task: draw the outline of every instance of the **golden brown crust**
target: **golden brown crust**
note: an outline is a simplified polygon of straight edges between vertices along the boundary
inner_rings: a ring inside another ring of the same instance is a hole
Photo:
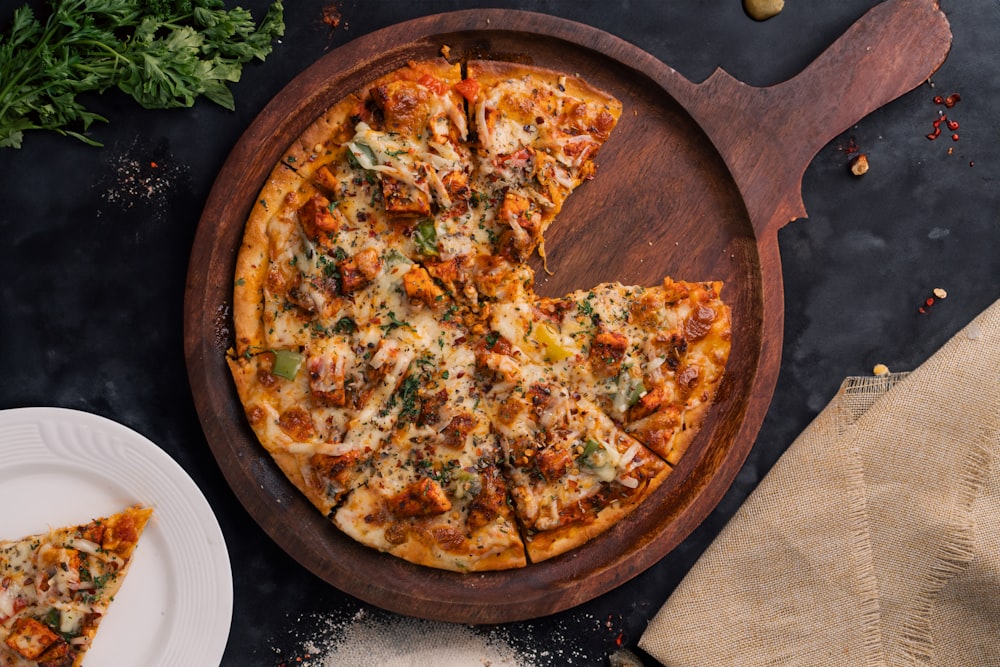
[[[599,105],[606,108],[616,121],[621,115],[622,105],[618,99],[579,77],[568,75],[564,72],[537,66],[497,60],[474,60],[467,64],[467,76],[480,82],[481,86],[491,86],[498,82],[512,79],[529,78],[543,81],[551,85],[559,87],[570,96],[584,101],[589,104]]]

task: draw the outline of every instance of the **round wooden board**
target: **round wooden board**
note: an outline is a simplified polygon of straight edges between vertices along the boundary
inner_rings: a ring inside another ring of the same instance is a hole
[[[228,481],[250,514],[284,550],[323,580],[371,604],[406,615],[465,623],[498,623],[534,618],[573,607],[612,589],[650,567],[680,543],[715,507],[741,467],[763,420],[777,374],[781,341],[780,267],[774,235],[761,239],[734,177],[700,125],[669,91],[677,80],[690,106],[691,88],[669,67],[632,45],[596,29],[546,15],[480,9],[426,17],[375,32],[331,52],[296,78],[267,106],[241,138],[220,173],[207,202],[193,248],[185,301],[185,347],[193,394],[208,441]],[[536,263],[536,291],[553,296],[606,281],[654,285],[667,275],[683,280],[721,279],[733,316],[733,347],[727,372],[707,423],[675,471],[650,500],[608,533],[561,557],[513,571],[463,575],[416,566],[363,547],[339,532],[290,485],[249,430],[223,357],[231,341],[230,309],[234,263],[246,218],[268,173],[296,137],[333,102],[409,60],[437,57],[446,45],[452,58],[484,57],[525,62],[580,75],[619,98],[625,106],[621,121],[598,156],[598,174],[572,195],[547,236],[548,274]]]

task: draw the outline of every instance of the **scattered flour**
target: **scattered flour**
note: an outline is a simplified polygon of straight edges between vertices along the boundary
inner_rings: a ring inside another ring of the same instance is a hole
[[[313,667],[422,667],[432,665],[439,667],[539,667],[536,663],[527,661],[496,631],[479,630],[475,627],[379,614],[361,610],[348,620],[327,622],[320,629],[317,637],[306,640],[301,648],[306,653],[278,665]]]
[[[542,625],[531,622],[509,625],[477,626],[431,621],[401,616],[379,610],[361,609],[326,615],[307,615],[294,622],[295,648],[290,652],[274,649],[277,656],[276,667],[559,667],[607,665],[607,651],[615,648],[616,625],[610,619],[603,621],[585,613]],[[602,638],[600,649],[580,645],[581,634]]]

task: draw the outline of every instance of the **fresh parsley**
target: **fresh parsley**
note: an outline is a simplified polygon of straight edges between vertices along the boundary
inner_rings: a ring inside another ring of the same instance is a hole
[[[235,104],[228,84],[240,80],[243,64],[255,58],[262,61],[272,51],[272,42],[284,33],[283,0],[275,0],[258,26],[248,11],[238,7],[227,11],[222,0],[48,0],[51,12],[42,22],[27,4],[15,9],[10,27],[0,34],[0,148],[21,148],[25,131],[46,130],[79,139],[88,145],[101,145],[84,134],[95,121],[108,122],[103,116],[88,110],[78,96],[84,93],[120,89],[145,108],[189,108],[201,96],[232,111]]]
[[[380,325],[384,335],[387,334],[397,328],[403,327],[411,329],[414,328],[408,322],[397,319],[393,311],[390,311],[386,314],[390,321],[386,324]]]

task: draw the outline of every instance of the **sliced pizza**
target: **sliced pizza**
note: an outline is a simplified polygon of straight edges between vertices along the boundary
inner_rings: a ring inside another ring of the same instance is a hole
[[[290,146],[264,186],[250,214],[237,259],[233,300],[234,345],[227,358],[240,400],[254,433],[290,481],[344,533],[364,544],[422,565],[465,572],[519,567],[560,554],[611,528],[654,492],[687,447],[716,393],[729,350],[729,313],[719,297],[720,283],[673,283],[646,288],[607,284],[558,298],[541,298],[534,292],[534,273],[525,261],[536,251],[544,258],[544,238],[570,194],[596,172],[595,158],[621,116],[621,103],[577,77],[527,65],[485,61],[454,63],[440,59],[408,63],[337,101]]]
[[[728,358],[731,338],[729,309],[721,299],[721,282],[685,283],[666,278],[660,286],[644,287],[607,283],[558,298],[541,298],[497,304],[491,315],[491,327],[512,343],[525,358],[546,368],[549,375],[576,393],[599,406],[602,411],[671,464],[677,463],[701,424],[716,395]]]
[[[484,397],[477,383],[474,354],[465,348],[448,345],[416,359],[396,396],[401,415],[393,434],[374,458],[367,481],[354,489],[332,518],[336,525],[359,542],[418,564],[460,571],[495,570],[524,566],[524,548],[513,512],[507,501],[506,481],[500,471],[500,452]]]
[[[555,219],[568,196],[581,184],[594,175],[596,167],[594,159],[618,121],[622,108],[618,100],[577,77],[542,68],[500,61],[472,61],[467,64],[467,80],[474,82],[478,93],[470,106],[470,124],[477,134],[476,170],[479,183],[494,212],[493,223],[499,231],[499,254],[519,262],[526,260],[536,248],[544,258],[544,233]]]
[[[57,528],[48,532],[0,543],[0,665],[7,667],[78,667],[82,662],[112,601],[123,585],[141,535],[152,514],[152,508],[130,507],[120,513],[77,526]]]
[[[527,555],[532,562],[539,562],[576,548],[611,528],[629,514],[658,487],[672,469],[641,443],[626,433],[595,405],[553,379],[546,366],[521,365],[519,372],[511,373],[492,390],[496,414],[494,421],[504,454],[504,470],[510,482],[512,498],[524,531]]]

